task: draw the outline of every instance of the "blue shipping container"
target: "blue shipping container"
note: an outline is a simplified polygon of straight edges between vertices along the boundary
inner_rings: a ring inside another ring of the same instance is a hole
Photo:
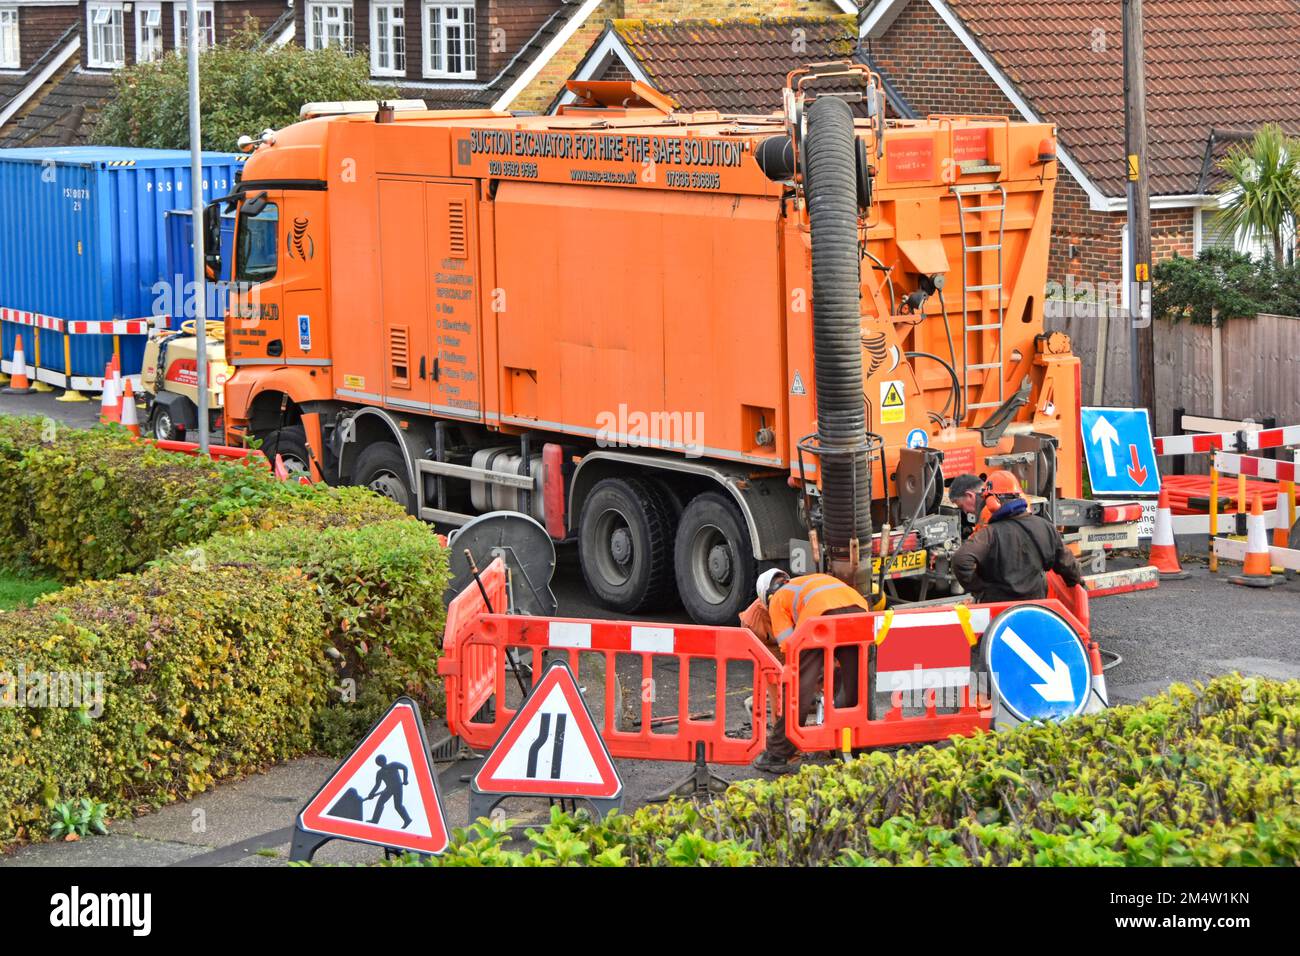
[[[0,306],[43,314],[62,320],[96,322],[150,318],[175,312],[168,272],[165,212],[192,206],[189,152],[108,147],[68,147],[64,148],[0,149]],[[97,378],[113,353],[113,335],[80,334],[70,336],[72,376]],[[205,152],[202,189],[204,201],[232,192],[244,155]],[[5,321],[0,339],[6,364],[12,359],[15,336],[22,332],[28,363],[34,362],[36,328]],[[62,334],[46,330],[41,336],[41,368],[60,374],[66,373]],[[124,374],[138,374],[143,354],[144,336],[120,336]]]
[[[166,229],[166,276],[176,290],[184,290],[193,279],[193,248],[192,211],[188,209],[177,209],[165,213]],[[221,257],[223,272],[227,272],[233,256],[235,217],[231,215],[223,215],[221,222]],[[224,313],[226,302],[221,292],[226,283],[208,283],[205,314],[208,319],[220,318]],[[169,327],[178,329],[184,317],[174,317]]]

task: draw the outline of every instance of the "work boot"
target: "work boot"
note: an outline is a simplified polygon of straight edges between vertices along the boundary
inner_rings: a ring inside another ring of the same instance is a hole
[[[762,772],[778,775],[790,774],[798,770],[800,763],[800,755],[794,755],[788,758],[782,758],[764,750],[752,763],[753,768]]]

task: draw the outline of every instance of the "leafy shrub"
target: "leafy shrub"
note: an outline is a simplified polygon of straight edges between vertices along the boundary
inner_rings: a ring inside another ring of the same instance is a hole
[[[1280,266],[1268,259],[1255,261],[1247,254],[1212,247],[1204,249],[1196,259],[1177,256],[1157,264],[1153,271],[1153,315],[1174,322],[1188,320],[1195,324],[1211,324],[1216,309],[1220,323],[1262,313],[1300,316],[1300,264]]]
[[[222,534],[166,559],[159,566],[232,565],[273,569],[300,569],[313,586],[324,624],[320,646],[333,648],[339,687],[355,688],[355,701],[318,713],[317,744],[329,752],[346,751],[396,697],[406,693],[423,702],[428,713],[443,706],[436,671],[445,612],[441,598],[448,584],[447,553],[429,527],[409,517],[356,527],[331,526],[339,516],[383,514],[360,493],[309,499],[312,503],[279,510],[278,520],[300,522],[264,531]],[[323,501],[344,504],[335,514],[324,508]]]
[[[240,134],[256,135],[268,127],[278,129],[298,120],[300,107],[307,102],[393,98],[395,87],[371,85],[367,56],[347,54],[335,47],[312,51],[293,44],[264,47],[255,23],[250,23],[228,42],[200,52],[199,60],[203,149],[232,151]],[[111,145],[172,149],[189,149],[187,57],[170,53],[153,63],[137,64],[114,72],[115,94],[101,115],[95,130],[95,142]]]
[[[267,470],[254,464],[224,463],[161,451],[114,426],[82,431],[60,427],[47,442],[49,425],[41,419],[0,417],[0,568],[42,572],[67,582],[106,577],[137,569],[178,546],[200,542],[219,531],[271,528],[284,524],[320,528],[361,525],[405,516],[402,507],[365,489],[301,485],[276,481]]]
[[[701,806],[679,801],[594,821],[554,810],[549,826],[528,833],[534,848],[526,854],[506,848],[502,825],[483,821],[456,834],[455,844],[442,859],[400,861],[428,865],[1003,865],[1296,865],[1300,849],[1300,683],[1245,680],[1236,675],[1217,679],[1198,692],[1176,685],[1158,698],[1065,722],[1019,728],[896,753],[873,752],[851,763],[810,766],[787,778],[736,783],[719,799]]]
[[[51,807],[62,800],[88,795],[105,802],[112,817],[190,796],[220,780],[311,749],[313,715],[327,700],[333,676],[321,646],[323,623],[319,602],[300,572],[290,569],[226,566],[194,571],[172,565],[102,582],[88,582],[46,597],[34,607],[0,615],[0,735],[0,843],[42,833]],[[95,681],[85,680],[78,706],[39,706],[40,675],[61,674],[65,690],[76,685],[71,675],[102,675],[102,696],[96,704]],[[13,706],[24,688],[29,706]]]

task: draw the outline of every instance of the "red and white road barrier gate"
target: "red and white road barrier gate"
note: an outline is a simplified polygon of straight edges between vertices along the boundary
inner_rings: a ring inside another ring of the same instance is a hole
[[[1216,452],[1211,475],[1214,492],[1210,497],[1210,530],[1211,542],[1210,571],[1217,571],[1219,557],[1243,564],[1248,550],[1247,542],[1218,536],[1218,515],[1217,485],[1219,475],[1236,475],[1243,489],[1247,477],[1278,482],[1280,486],[1275,517],[1284,516],[1287,535],[1296,522],[1297,512],[1296,484],[1297,476],[1297,463],[1226,452]],[[1269,550],[1272,565],[1291,571],[1300,571],[1300,551],[1276,544],[1284,538],[1279,535]],[[1300,443],[1300,425],[1249,434],[1263,437],[1269,444],[1256,444],[1256,448],[1282,448],[1278,441],[1288,444]],[[1238,493],[1238,511],[1242,511],[1245,495],[1244,490]]]

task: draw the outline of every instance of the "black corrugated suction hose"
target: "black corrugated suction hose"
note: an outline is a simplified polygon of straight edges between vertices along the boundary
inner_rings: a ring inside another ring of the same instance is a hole
[[[852,455],[834,452],[864,445],[866,427],[860,319],[860,265],[857,224],[858,198],[857,151],[852,112],[846,101],[826,95],[814,100],[807,113],[808,131],[803,157],[811,232],[813,287],[813,329],[819,445],[831,453],[821,455],[823,506],[823,535],[831,561],[846,559],[851,538],[865,540],[871,534],[870,493],[865,449]]]

